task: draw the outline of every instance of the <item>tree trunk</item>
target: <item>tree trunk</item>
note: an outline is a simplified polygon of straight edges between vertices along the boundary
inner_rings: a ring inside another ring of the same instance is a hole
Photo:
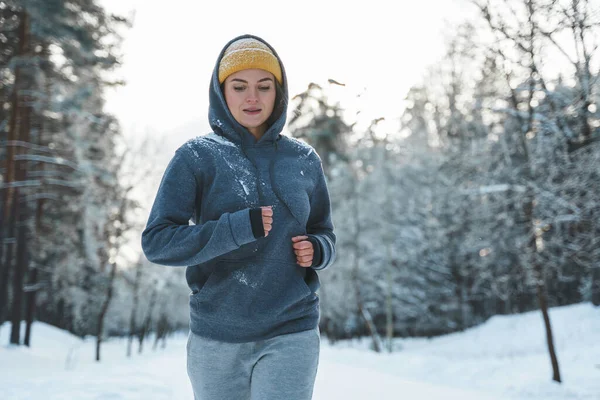
[[[2,271],[0,285],[0,322],[4,321],[4,313],[7,308],[8,302],[8,280],[10,276],[10,270],[12,263],[12,255],[13,251],[16,219],[16,213],[19,207],[14,202],[16,188],[10,185],[16,180],[15,173],[15,159],[17,147],[10,144],[7,148],[6,170],[3,182],[6,188],[2,191],[3,201],[3,207],[0,224],[0,269]],[[9,123],[8,141],[13,143],[19,139],[20,129],[19,125],[20,103],[19,89],[21,88],[23,81],[21,67],[18,63],[15,67],[15,79],[13,85],[13,92],[11,96],[11,111]],[[26,54],[28,46],[28,15],[24,12],[20,12],[19,17],[20,23],[18,29],[19,45],[18,45],[16,57],[21,57]],[[6,245],[6,251],[5,258],[1,259]],[[8,224],[4,224],[7,220]]]
[[[553,334],[548,309],[548,303],[546,287],[544,270],[542,265],[535,255],[538,251],[542,251],[538,246],[538,242],[541,238],[541,233],[536,232],[533,219],[533,210],[535,202],[532,194],[528,193],[526,200],[525,213],[530,229],[530,235],[529,246],[530,248],[534,274],[536,281],[536,287],[538,303],[543,316],[548,350],[551,361],[553,372],[553,380],[560,383],[561,379],[558,361],[553,341]]]
[[[10,344],[20,344],[21,320],[23,304],[23,284],[27,270],[27,204],[21,200],[21,194],[19,189],[15,187],[12,194],[9,198],[9,203],[11,197],[16,206],[15,216],[17,220],[16,228],[17,234],[15,270],[13,276],[13,299],[11,317],[12,324],[10,338]],[[15,123],[13,135],[16,139],[25,142],[29,141],[31,110],[31,99],[28,95],[23,97],[23,104],[21,104],[21,96],[18,91],[25,89],[23,82],[15,82],[13,99],[15,108],[12,110],[15,116]],[[24,11],[20,15],[21,22],[19,26],[19,48],[17,53],[21,56],[25,56],[29,49],[29,16]],[[27,178],[27,161],[14,159],[10,165],[14,165],[14,180],[19,183]],[[17,151],[15,147],[12,154],[16,156]],[[23,149],[19,153],[27,152]]]
[[[15,67],[15,79],[13,85],[13,92],[11,98],[11,112],[9,124],[8,138],[8,142],[13,143],[18,140],[19,130],[18,124],[19,120],[18,116],[19,112],[19,89],[22,84],[21,66],[17,63]],[[8,220],[8,212],[11,208],[11,202],[13,195],[14,188],[9,185],[15,181],[15,169],[14,160],[17,147],[14,145],[8,145],[7,151],[6,171],[3,184],[7,185],[4,191],[4,211],[3,220]],[[25,42],[27,27],[27,18],[25,13],[20,13],[20,24],[18,29],[19,43],[17,56],[22,57],[26,52]]]
[[[470,321],[471,310],[469,304],[468,297],[468,290],[465,277],[464,276],[460,283],[460,287],[461,317],[461,330],[463,331],[469,328],[471,324]]]
[[[28,207],[24,196],[18,188],[15,188],[13,195],[13,200],[17,206],[16,217],[18,221],[16,225],[17,231],[16,256],[15,271],[13,277],[13,300],[11,317],[12,325],[10,343],[16,345],[20,344],[20,328],[23,309],[24,285],[24,281],[28,268],[28,226],[27,222],[28,218]],[[19,129],[21,141],[28,142],[30,138],[30,127],[31,107],[27,105],[22,107]],[[27,170],[28,164],[26,160],[19,160],[16,164],[15,178],[18,183],[27,180]],[[24,100],[29,104],[31,99],[24,96]],[[23,149],[18,153],[24,153],[28,150]]]
[[[36,303],[36,294],[38,289],[37,285],[38,277],[38,268],[33,268],[29,285],[31,287],[26,292],[26,309],[25,313],[26,325],[26,330],[25,334],[24,343],[26,346],[31,347],[31,334],[32,330],[33,318],[35,313]]]
[[[390,245],[388,242],[388,257],[389,263],[386,271],[387,273],[386,279],[387,283],[386,298],[386,333],[387,349],[389,353],[393,353],[394,324],[393,315],[393,295],[392,291],[393,285],[393,281],[392,270],[393,262],[391,259],[391,254]]]
[[[5,243],[5,238],[4,209],[4,198],[0,194],[0,328],[4,322],[4,312],[5,306],[7,299],[7,284],[9,277],[9,267],[8,263],[5,264],[3,260]]]
[[[158,330],[157,331],[155,337],[155,338],[152,349],[154,351],[156,351],[158,344],[158,343],[162,336],[162,332]]]
[[[37,293],[40,288],[38,284],[39,276],[39,270],[37,266],[33,268],[28,290],[26,292],[26,332],[24,342],[26,346],[30,347],[31,341],[31,335],[33,322],[36,310],[36,301]],[[35,214],[35,237],[38,238],[43,235],[41,228],[43,213],[44,199],[38,199],[36,203]],[[49,109],[49,105],[51,96],[51,86],[50,79],[46,79],[45,92],[46,97],[43,101],[43,109]],[[37,145],[40,146],[44,145],[44,119],[42,116],[39,120],[39,128],[37,138]],[[41,55],[47,63],[49,59],[50,55],[48,44],[43,44]],[[43,172],[45,163],[38,163],[34,170]]]
[[[535,199],[533,193],[528,193],[526,209],[530,232],[530,239],[529,243],[532,255],[533,268],[536,280],[537,295],[540,308],[543,315],[546,333],[547,344],[553,370],[553,380],[557,382],[561,382],[559,367],[553,341],[552,329],[548,312],[548,307],[546,285],[544,268],[535,255],[537,251],[544,251],[538,245],[538,234],[534,222],[534,213]],[[535,63],[534,50],[534,45],[536,34],[536,25],[534,21],[535,7],[536,5],[533,0],[526,0],[529,14],[530,34],[529,42],[530,46],[531,73],[530,77],[531,83],[529,98],[529,112],[528,131],[534,129],[533,122],[533,106],[531,101],[533,97],[535,77],[539,72]],[[524,145],[527,163],[527,167],[526,172],[528,180],[532,183],[535,179],[535,173],[533,169],[529,151],[525,142],[525,135],[521,135]]]
[[[600,266],[596,266],[592,268],[592,283],[591,287],[592,293],[591,300],[593,305],[596,306],[600,306]]]
[[[158,290],[154,289],[151,295],[149,306],[144,322],[140,330],[139,337],[138,335],[139,340],[139,344],[138,353],[141,354],[143,350],[143,343],[146,335],[150,332],[150,328],[152,320],[152,315],[155,304],[156,303],[157,291]]]
[[[8,216],[7,227],[2,226],[2,230],[5,232],[5,236],[3,240],[6,248],[5,258],[3,262],[3,266],[0,284],[0,325],[5,321],[6,311],[8,308],[8,284],[10,277],[11,266],[12,266],[14,244],[16,241],[14,237],[15,235],[14,229],[16,222],[17,204],[13,203],[11,213],[6,216]]]
[[[103,334],[105,317],[109,307],[111,301],[113,296],[114,282],[116,274],[117,266],[116,262],[113,262],[111,265],[106,298],[99,313],[97,326],[98,328],[96,338],[96,361],[100,361],[100,353]]]
[[[23,289],[24,281],[28,268],[28,213],[28,207],[25,199],[25,195],[21,193],[21,190],[16,189],[13,193],[13,200],[17,205],[18,212],[15,214],[18,220],[17,227],[16,259],[15,268],[15,272],[13,278],[13,296],[12,319],[11,344],[19,344],[20,328],[24,293]],[[30,126],[31,106],[24,106],[20,123],[20,141],[28,142],[30,138]],[[17,164],[16,172],[15,176],[19,182],[27,180],[27,170],[28,164],[26,160],[20,160]],[[24,153],[28,150],[23,149],[20,153]],[[26,99],[28,104],[32,99]]]
[[[553,372],[553,380],[560,383],[561,379],[558,361],[553,341],[553,336],[551,324],[548,311],[547,293],[546,292],[545,284],[541,283],[537,285],[537,294],[540,307],[543,316],[546,333],[547,346],[550,356]]]
[[[592,87],[594,83],[594,79],[590,64],[592,54],[587,48],[586,33],[592,33],[591,21],[587,20],[587,14],[584,10],[582,14],[579,9],[580,1],[572,1],[572,11],[571,15],[574,19],[572,27],[575,43],[576,53],[578,58],[576,75],[578,78],[581,94],[582,105],[580,109],[581,129],[584,143],[589,142],[592,136],[593,132],[591,125],[591,116],[590,107],[593,103],[592,96]]]
[[[133,289],[133,303],[131,312],[130,316],[129,333],[128,343],[127,350],[127,357],[131,356],[132,345],[134,336],[137,330],[136,323],[136,319],[138,311],[139,299],[139,286],[142,274],[142,264],[143,263],[139,262],[136,267],[136,271]]]
[[[17,216],[20,221],[20,226],[17,226],[18,231],[17,240],[16,263],[13,278],[13,297],[11,315],[11,327],[10,344],[20,345],[20,332],[23,307],[23,300],[24,294],[23,287],[26,269],[26,240],[25,211],[26,205],[21,203],[17,198],[15,201],[17,205]],[[15,195],[19,196],[19,191],[15,190]]]
[[[393,290],[394,284],[393,277],[393,273],[397,265],[393,258],[392,251],[393,237],[392,226],[390,223],[385,229],[385,240],[387,261],[386,276],[386,339],[387,349],[389,353],[393,353],[394,323],[393,300]],[[389,189],[391,184],[392,178],[391,174],[386,173],[387,169],[388,159],[387,140],[381,144],[383,155],[383,162],[380,167],[384,172],[384,183],[387,179],[388,184],[385,185],[385,194],[386,208],[389,215],[393,215],[392,204],[392,197]]]
[[[168,319],[167,314],[163,311],[157,323],[155,341],[154,340],[153,351],[157,349],[158,344],[161,339],[165,339],[163,342],[164,344],[169,329],[169,323]]]
[[[359,275],[360,259],[359,243],[360,227],[360,220],[359,222],[360,211],[358,205],[359,194],[355,193],[354,198],[355,212],[354,216],[355,224],[355,248],[353,274],[353,281],[355,294],[357,305],[357,310],[359,319],[363,319],[372,338],[374,351],[381,352],[381,340],[374,325],[369,312],[365,310],[360,289]],[[355,190],[358,190],[358,184],[355,185]]]

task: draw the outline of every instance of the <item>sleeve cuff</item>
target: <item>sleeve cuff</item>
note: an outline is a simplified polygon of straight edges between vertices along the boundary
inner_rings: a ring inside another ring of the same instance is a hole
[[[250,219],[253,236],[257,239],[265,236],[264,226],[262,220],[262,208],[254,208],[250,210]]]
[[[231,231],[232,236],[235,242],[238,247],[256,240],[252,230],[252,227],[249,216],[249,209],[243,209],[229,214],[229,219]]]
[[[322,264],[322,250],[321,245],[318,239],[312,236],[308,236],[308,240],[313,244],[313,248],[314,252],[313,259],[311,266],[312,267],[316,267]]]

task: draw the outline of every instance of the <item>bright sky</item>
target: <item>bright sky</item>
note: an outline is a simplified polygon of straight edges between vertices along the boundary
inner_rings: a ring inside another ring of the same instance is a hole
[[[369,0],[360,2],[315,0],[288,3],[282,0],[253,2],[233,0],[225,1],[172,0],[167,3],[157,0],[102,0],[109,11],[127,15],[135,9],[134,27],[126,33],[126,40],[123,46],[124,64],[118,71],[128,84],[107,96],[107,109],[119,117],[126,135],[150,133],[162,135],[173,133],[179,143],[190,137],[208,132],[207,114],[209,80],[218,54],[227,41],[240,34],[251,33],[264,38],[277,50],[286,68],[291,96],[303,91],[311,81],[325,86],[329,77],[344,83],[346,87],[333,87],[330,96],[341,101],[342,107],[352,110],[360,109],[364,122],[384,116],[390,121],[401,114],[405,93],[420,77],[425,67],[436,60],[443,50],[443,30],[446,20],[456,21],[462,17],[465,5],[462,0],[439,0],[399,1]],[[358,103],[357,96],[367,88]]]

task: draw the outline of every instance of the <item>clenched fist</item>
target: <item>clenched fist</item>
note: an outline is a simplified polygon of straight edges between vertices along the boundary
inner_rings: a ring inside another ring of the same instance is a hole
[[[297,262],[300,266],[305,267],[310,267],[312,264],[314,255],[314,251],[313,244],[307,240],[309,236],[295,236],[297,237],[292,237],[293,247],[297,258]]]
[[[273,220],[273,215],[272,206],[263,206],[265,207],[261,207],[262,213],[262,220],[265,233],[265,237],[268,236],[269,232],[272,228]]]

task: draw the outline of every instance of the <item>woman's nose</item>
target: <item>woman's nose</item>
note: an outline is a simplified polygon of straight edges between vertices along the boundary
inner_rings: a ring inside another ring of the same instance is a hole
[[[258,95],[256,90],[252,89],[251,88],[248,92],[248,95],[246,99],[247,102],[253,103],[258,101]]]

